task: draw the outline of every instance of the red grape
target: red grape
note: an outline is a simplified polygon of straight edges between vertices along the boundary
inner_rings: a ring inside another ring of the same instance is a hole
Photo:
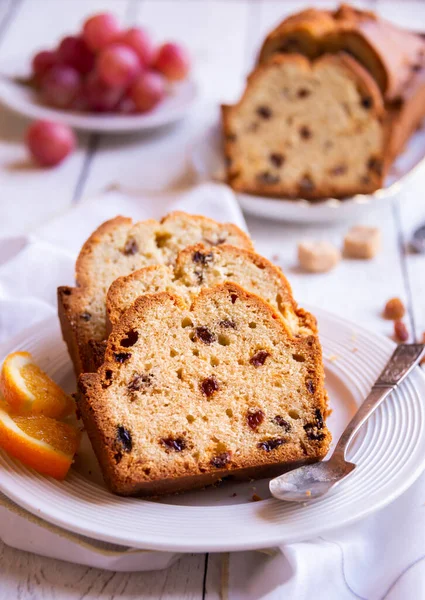
[[[188,53],[185,48],[177,44],[171,43],[165,43],[159,50],[155,62],[154,67],[164,75],[168,80],[182,80],[187,76],[190,69],[190,58]]]
[[[134,50],[138,56],[142,66],[150,66],[154,60],[155,54],[155,47],[148,33],[141,28],[134,27],[125,31],[120,38],[120,43],[124,44]]]
[[[109,86],[114,87],[121,87],[128,86],[132,81],[140,70],[140,62],[136,53],[130,48],[121,44],[113,44],[100,52],[97,63],[97,68],[100,79]]]
[[[85,83],[84,92],[89,109],[95,112],[105,112],[114,110],[120,100],[123,91],[119,88],[112,88],[103,83],[95,72],[93,73],[89,75]]]
[[[93,69],[95,60],[94,54],[88,47],[85,41],[81,37],[71,36],[66,36],[61,42],[57,51],[58,57],[60,62],[74,68],[81,74],[87,74]]]
[[[120,27],[118,21],[115,16],[109,13],[101,13],[91,17],[84,23],[83,30],[83,37],[89,48],[93,51],[97,51],[105,47],[118,39],[120,32]]]
[[[41,93],[44,100],[51,105],[60,108],[65,108],[70,106],[78,94],[80,87],[80,77],[78,73],[74,68],[64,65],[56,65],[47,72],[42,79],[41,84]]]
[[[130,96],[134,102],[138,111],[143,112],[150,110],[161,101],[165,94],[165,82],[163,77],[158,73],[151,71],[146,71],[139,75],[130,90]]]
[[[33,58],[32,63],[32,67],[33,73],[38,80],[52,67],[57,64],[58,60],[56,52],[46,50],[38,52]]]
[[[39,120],[30,125],[26,135],[26,142],[29,150],[32,156],[37,163],[43,166],[53,166],[58,164],[69,154],[74,150],[76,143],[75,136],[73,132],[67,125]]]

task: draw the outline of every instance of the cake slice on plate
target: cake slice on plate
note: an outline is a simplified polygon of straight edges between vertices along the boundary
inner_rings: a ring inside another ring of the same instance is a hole
[[[324,457],[331,440],[325,421],[327,407],[320,345],[316,335],[294,337],[282,317],[264,300],[233,283],[225,283],[202,290],[189,307],[179,296],[167,292],[139,297],[116,324],[108,340],[105,361],[97,373],[80,375],[78,404],[88,433],[102,469],[105,481],[113,492],[125,495],[156,495],[203,487],[230,475],[245,478],[269,476],[300,463],[316,461]]]
[[[68,347],[77,374],[92,369],[93,359],[89,340],[104,340],[106,333],[105,297],[109,287],[116,278],[148,265],[173,263],[179,251],[189,245],[202,242],[209,247],[226,243],[248,249],[253,247],[249,236],[235,225],[227,223],[222,224],[206,217],[191,215],[181,212],[173,212],[159,221],[153,219],[135,223],[129,218],[117,217],[101,225],[90,237],[83,246],[76,263],[76,287],[59,287],[58,292],[58,307],[63,337]]]

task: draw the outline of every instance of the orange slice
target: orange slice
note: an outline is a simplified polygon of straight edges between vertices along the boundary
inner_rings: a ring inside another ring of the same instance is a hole
[[[16,352],[9,355],[4,361],[0,377],[0,389],[12,412],[19,414],[31,413],[38,414],[54,418],[61,418],[71,413],[75,408],[73,400],[44,372],[34,363],[31,354],[27,352]]]
[[[81,434],[75,427],[42,415],[26,416],[12,416],[0,408],[0,447],[23,463],[43,474],[59,479],[64,479],[73,461],[74,455],[78,448]]]

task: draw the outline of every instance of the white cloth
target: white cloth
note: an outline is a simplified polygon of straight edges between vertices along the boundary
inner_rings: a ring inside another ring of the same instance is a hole
[[[422,476],[411,489],[387,508],[359,523],[316,539],[288,545],[270,553],[254,552],[234,553],[225,558],[228,562],[224,571],[222,597],[231,600],[419,600],[425,600],[425,476]],[[232,221],[245,228],[244,220],[232,194],[222,185],[206,184],[180,196],[137,197],[118,191],[111,191],[90,201],[84,202],[56,218],[26,237],[0,240],[0,341],[4,341],[27,327],[56,313],[56,286],[73,284],[75,257],[84,240],[102,222],[119,214],[127,215],[137,219],[159,217],[170,210],[179,209],[212,217],[222,221]]]

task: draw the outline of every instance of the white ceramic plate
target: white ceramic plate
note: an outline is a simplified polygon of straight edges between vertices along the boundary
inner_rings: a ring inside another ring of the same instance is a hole
[[[367,213],[373,210],[380,210],[384,204],[388,203],[399,190],[407,178],[425,161],[425,130],[421,129],[412,136],[405,150],[395,162],[383,188],[370,195],[357,195],[342,201],[334,198],[330,198],[320,202],[312,202],[302,199],[297,200],[269,198],[260,196],[236,192],[238,200],[245,211],[256,216],[283,221],[305,223],[327,223],[360,219]],[[221,126],[217,123],[210,127],[204,136],[195,142],[190,151],[192,164],[198,176],[201,181],[215,180],[224,181],[225,173]]]
[[[170,93],[157,107],[148,113],[132,115],[97,114],[81,113],[56,109],[41,104],[35,92],[27,86],[16,82],[13,78],[18,77],[24,78],[28,76],[28,65],[21,59],[14,59],[0,64],[0,102],[15,112],[33,119],[45,119],[63,123],[78,129],[93,132],[122,134],[151,129],[170,124],[184,117],[192,107],[198,95],[198,88],[194,81],[189,79],[172,86]]]
[[[0,452],[0,490],[14,502],[45,520],[71,531],[96,539],[131,547],[182,552],[229,551],[271,547],[279,544],[312,538],[334,528],[349,524],[383,507],[395,499],[413,483],[425,466],[425,375],[419,368],[377,411],[360,432],[347,457],[359,467],[332,495],[303,505],[280,502],[269,497],[267,480],[250,483],[225,482],[219,487],[154,501],[114,496],[105,489],[87,439],[83,444],[75,465],[65,482],[58,482],[35,473],[4,453]],[[393,351],[394,344],[387,339],[370,333],[322,311],[315,311],[319,320],[327,373],[327,385],[333,412],[328,422],[335,440],[372,385]],[[37,362],[71,392],[75,385],[68,356],[57,323],[48,321],[36,326],[0,349],[0,360],[9,352],[22,348],[32,352]],[[254,493],[264,499],[257,502],[251,501]]]

